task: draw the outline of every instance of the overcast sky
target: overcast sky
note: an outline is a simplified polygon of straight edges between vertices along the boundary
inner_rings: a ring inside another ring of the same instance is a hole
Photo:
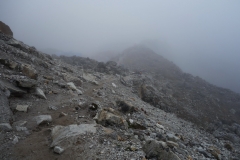
[[[229,88],[240,93],[240,0],[162,0],[95,0],[43,0],[39,1],[27,0],[0,0],[0,20],[4,22],[10,26],[16,39],[20,40],[39,49],[51,48],[64,51],[78,52],[91,57],[95,53],[110,49],[119,51],[129,46],[143,42],[150,42],[153,49],[178,65],[182,70],[199,76],[217,85]]]

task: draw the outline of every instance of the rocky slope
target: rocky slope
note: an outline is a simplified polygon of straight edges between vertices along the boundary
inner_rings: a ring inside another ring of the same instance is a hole
[[[231,159],[237,160],[240,156],[239,136],[240,126],[236,123],[229,125],[221,125],[212,134],[190,122],[177,117],[172,113],[165,112],[163,107],[159,107],[150,101],[151,96],[162,96],[162,99],[173,103],[171,97],[166,97],[171,91],[173,83],[167,83],[167,79],[157,82],[159,77],[147,73],[133,72],[118,66],[115,62],[100,63],[90,59],[77,57],[56,59],[35,49],[0,32],[0,111],[0,159],[12,160],[27,159],[94,159],[130,159],[134,160],[155,159],[171,160],[188,159],[220,159],[224,160]],[[165,92],[161,92],[149,84],[161,85]],[[173,66],[174,69],[179,70]]]
[[[125,50],[122,54],[118,56],[115,60],[119,65],[123,65],[130,69],[143,73],[145,77],[136,79],[133,77],[128,77],[129,82],[142,99],[156,107],[164,110],[167,112],[172,112],[185,119],[190,120],[195,123],[211,130],[213,129],[212,126],[213,123],[219,125],[225,124],[230,125],[234,123],[240,123],[240,95],[229,90],[214,86],[200,78],[183,72],[175,65],[162,57],[163,56],[158,55],[151,50],[142,46],[136,46]]]

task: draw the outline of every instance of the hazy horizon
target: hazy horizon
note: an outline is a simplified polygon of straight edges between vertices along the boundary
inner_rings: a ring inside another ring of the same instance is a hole
[[[148,1],[144,0],[120,1],[61,1],[53,0],[49,1],[45,0],[39,1],[23,0],[19,1],[9,0],[5,1],[0,1],[0,20],[9,25],[13,32],[15,38],[40,50],[49,49],[54,49],[68,53],[80,53],[85,56],[91,57],[111,50],[114,54],[120,52],[126,48],[136,44],[144,44],[174,63],[180,67],[183,71],[200,77],[218,86],[231,89],[236,92],[240,93],[240,30],[240,23],[239,19],[240,13],[240,1],[226,1],[222,0],[214,1],[206,1],[208,0],[196,1],[187,0],[181,1],[174,0],[164,1],[156,0]]]

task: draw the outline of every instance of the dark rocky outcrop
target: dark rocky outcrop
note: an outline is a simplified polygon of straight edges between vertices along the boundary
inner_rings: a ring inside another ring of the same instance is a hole
[[[4,23],[1,21],[0,22],[0,32],[1,32],[7,35],[12,36],[13,36],[13,33],[9,26]]]

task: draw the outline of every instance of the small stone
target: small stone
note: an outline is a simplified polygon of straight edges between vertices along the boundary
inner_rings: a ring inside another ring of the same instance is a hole
[[[130,145],[130,150],[132,151],[136,151],[138,149],[136,147],[132,145],[131,147]]]
[[[98,109],[98,105],[96,103],[92,103],[89,108],[89,109],[93,110],[97,110]]]
[[[39,98],[46,99],[47,99],[44,93],[40,88],[36,88],[35,93],[35,95],[39,97]]]
[[[16,109],[17,111],[26,112],[28,111],[29,105],[17,105]]]
[[[11,131],[12,129],[11,125],[8,123],[1,123],[0,126],[0,130],[3,131]]]
[[[52,117],[49,115],[38,115],[40,116],[36,116],[35,119],[37,123],[37,125],[43,124],[44,123],[48,123],[52,121]]]
[[[112,83],[112,85],[115,89],[117,87],[116,84]]]
[[[49,108],[48,106],[49,110],[55,110],[59,109],[55,106],[49,106]]]
[[[77,89],[76,90],[76,91],[78,95],[82,95],[83,93],[81,90]]]
[[[90,145],[89,148],[91,149],[93,146],[94,145]]]
[[[71,89],[75,91],[76,89],[77,91],[77,89],[73,82],[69,82],[68,84],[67,82],[67,86]]]
[[[17,126],[15,127],[18,132],[23,131],[27,131],[27,129],[28,128],[24,127]]]
[[[133,124],[134,121],[131,119],[129,119],[130,124]]]
[[[169,141],[171,141],[176,142],[180,139],[174,135],[169,133],[168,135],[167,133],[167,137]]]
[[[157,123],[156,126],[161,129],[164,130],[165,130],[164,126],[161,125]]]
[[[172,141],[168,141],[166,142],[169,147],[178,147],[180,146],[176,143]]]
[[[63,117],[68,115],[67,114],[63,112],[62,111],[59,115],[59,117]]]
[[[58,146],[55,146],[54,148],[54,152],[60,154],[64,151],[64,149]]]
[[[14,138],[12,142],[14,144],[18,143],[18,137],[16,136],[14,136]]]

